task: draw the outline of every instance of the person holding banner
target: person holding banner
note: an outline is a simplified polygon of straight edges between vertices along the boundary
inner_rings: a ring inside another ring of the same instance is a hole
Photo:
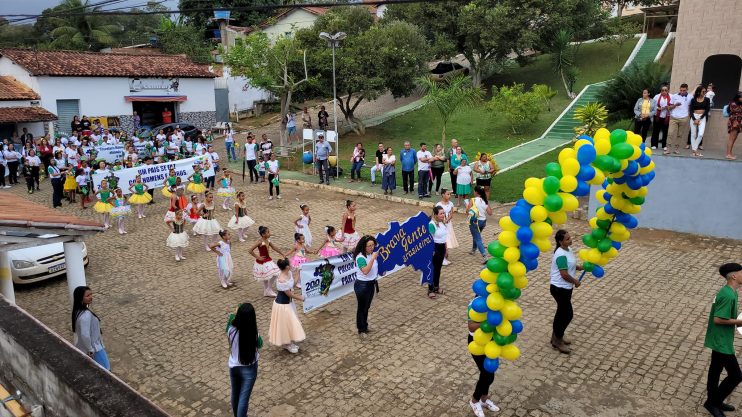
[[[442,295],[443,291],[439,287],[441,271],[446,252],[447,232],[448,230],[445,223],[445,210],[439,206],[433,207],[433,215],[428,226],[429,231],[432,236],[434,241],[434,253],[432,258],[433,270],[433,279],[432,283],[428,285],[428,297],[432,299],[436,299],[436,294]]]
[[[152,197],[147,192],[148,186],[142,182],[142,178],[140,174],[137,174],[135,178],[135,182],[129,186],[129,190],[132,194],[129,198],[128,202],[131,204],[136,206],[137,214],[139,219],[145,218],[144,211],[144,205],[152,201]]]
[[[236,230],[240,242],[245,242],[245,233],[247,228],[255,223],[253,219],[246,215],[246,210],[245,193],[241,191],[237,195],[237,200],[234,205],[234,214],[228,223],[227,227],[233,230]]]
[[[187,247],[189,243],[188,235],[185,231],[185,221],[183,217],[183,210],[177,209],[174,214],[174,218],[167,221],[167,223],[171,231],[166,241],[166,246],[175,249],[176,253],[175,258],[176,262],[187,259],[183,255],[183,248]]]
[[[253,274],[256,281],[262,281],[264,286],[264,296],[269,297],[276,297],[277,295],[272,288],[272,284],[279,275],[280,270],[276,264],[270,257],[270,249],[276,250],[283,258],[287,257],[270,241],[270,231],[268,227],[264,226],[259,226],[258,231],[260,238],[249,250],[250,254],[256,259],[253,268]],[[258,249],[258,254],[255,253],[255,249]]]
[[[346,209],[341,218],[341,224],[343,224],[343,231],[340,239],[346,251],[352,251],[355,247],[359,240],[359,236],[355,229],[356,221],[356,203],[351,200],[346,200]]]
[[[294,355],[300,350],[296,343],[302,341],[307,337],[297,315],[294,300],[304,301],[304,296],[293,294],[294,278],[287,259],[281,259],[277,261],[277,265],[281,272],[276,282],[276,286],[278,293],[272,307],[271,319],[269,330],[269,341],[272,345],[282,347]]]
[[[358,332],[360,337],[365,338],[369,332],[368,323],[368,314],[375,292],[378,292],[378,261],[377,263],[378,252],[373,252],[377,242],[373,236],[365,235],[358,242],[353,252],[357,271],[356,279],[354,285],[354,290],[357,300],[357,308],[356,323]]]
[[[193,228],[193,231],[198,234],[203,236],[204,244],[207,251],[211,251],[212,242],[211,244],[212,237],[219,235],[221,230],[222,230],[218,220],[214,219],[214,215],[215,207],[213,199],[213,194],[210,192],[206,192],[204,202],[200,209],[200,216]]]

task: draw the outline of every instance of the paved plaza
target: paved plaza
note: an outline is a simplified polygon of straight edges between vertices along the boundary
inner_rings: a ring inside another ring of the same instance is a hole
[[[515,362],[503,361],[490,393],[505,416],[702,416],[709,351],[702,348],[707,316],[714,294],[724,282],[715,270],[725,261],[741,261],[742,242],[646,230],[635,231],[601,281],[591,278],[574,293],[575,318],[567,333],[574,340],[572,355],[561,355],[550,347],[549,340],[555,304],[549,294],[548,273],[550,253],[541,254],[539,269],[529,274],[530,284],[519,301],[523,307],[525,330],[517,342],[523,356]],[[226,291],[219,286],[214,253],[205,252],[200,238],[192,238],[184,261],[176,264],[173,251],[164,245],[168,231],[162,220],[167,202],[157,191],[155,205],[146,207],[147,219],[127,219],[128,235],[121,236],[113,229],[87,240],[90,261],[86,279],[95,292],[94,310],[102,319],[103,335],[114,373],[174,416],[230,416],[227,339],[224,332],[227,315],[241,302],[250,301],[256,306],[260,331],[267,336],[272,299],[262,297],[262,285],[252,280],[252,259],[246,250],[257,238],[257,225],[268,225],[278,246],[289,250],[300,202],[310,204],[314,242],[321,242],[324,224],[338,226],[346,195],[308,187],[282,185],[283,200],[267,200],[266,184],[245,186],[238,180],[236,186],[250,192],[248,212],[258,223],[249,230],[249,242],[233,244],[237,287]],[[452,265],[443,268],[442,283],[447,295],[429,300],[416,272],[406,269],[382,280],[368,318],[373,332],[363,341],[355,333],[355,298],[351,295],[301,318],[308,337],[297,356],[269,345],[261,351],[259,375],[251,401],[251,416],[472,416],[468,404],[478,372],[467,350],[466,307],[472,296],[470,286],[480,270],[479,257],[467,255],[472,240],[460,214],[455,229],[462,247],[452,251]],[[17,303],[70,341],[70,306],[65,280],[61,279],[17,290]],[[388,221],[404,219],[416,213],[420,207],[358,197],[358,231],[372,234],[384,230]],[[48,206],[51,189],[44,181],[41,192],[28,196],[22,186],[0,192],[21,194]],[[499,208],[483,233],[489,241],[493,239],[505,208]],[[571,220],[566,228],[579,236],[588,230],[587,222]],[[64,203],[63,212],[90,217],[94,212]],[[730,397],[731,404],[742,405],[740,389]],[[231,214],[219,211],[217,218],[224,227]]]

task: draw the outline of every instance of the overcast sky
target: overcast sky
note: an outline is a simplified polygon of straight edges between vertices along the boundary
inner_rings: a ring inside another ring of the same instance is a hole
[[[11,0],[0,0],[0,15],[23,14],[39,14],[45,9],[53,7],[61,3],[61,0],[23,0],[19,1]],[[126,7],[144,7],[148,0],[124,0],[103,8],[108,9]],[[165,0],[162,4],[170,9],[177,9],[178,0]],[[102,0],[90,0],[89,3],[97,3]]]

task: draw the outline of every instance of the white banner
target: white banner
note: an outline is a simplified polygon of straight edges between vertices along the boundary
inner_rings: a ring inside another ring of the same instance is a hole
[[[124,151],[124,145],[103,145],[101,146],[97,146],[95,149],[97,153],[96,160],[104,160],[108,163],[112,164],[123,159]]]
[[[187,184],[187,179],[194,171],[193,166],[197,163],[201,166],[204,177],[215,176],[214,169],[209,163],[207,156],[202,156],[187,159],[177,160],[171,162],[151,165],[142,165],[138,167],[124,169],[116,171],[112,171],[107,175],[103,173],[93,175],[93,185],[95,190],[99,189],[101,181],[113,174],[118,180],[118,185],[122,190],[124,194],[130,194],[129,185],[133,184],[138,174],[142,174],[142,181],[151,189],[163,187],[163,182],[168,176],[170,168],[175,169],[177,176],[181,177],[182,183]]]

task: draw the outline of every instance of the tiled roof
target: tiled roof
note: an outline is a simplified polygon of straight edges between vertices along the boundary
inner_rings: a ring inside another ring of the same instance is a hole
[[[104,227],[100,222],[84,219],[74,216],[64,214],[59,211],[30,201],[22,197],[13,194],[9,192],[2,192],[0,200],[0,226],[19,227],[33,227],[39,229],[64,229],[72,231],[105,231]]]
[[[0,56],[6,57],[27,70],[31,75],[109,77],[150,77],[167,78],[172,77],[195,78],[215,78],[214,74],[210,72],[207,65],[197,64],[182,55],[138,55],[111,53],[102,53],[71,51],[39,51],[24,49],[10,49],[0,49]]]
[[[16,80],[14,77],[8,76],[0,76],[0,100],[37,100],[40,98],[37,93],[30,88]]]
[[[16,123],[23,122],[46,121],[50,121],[57,120],[57,116],[41,107],[30,107],[0,107],[0,123]]]

